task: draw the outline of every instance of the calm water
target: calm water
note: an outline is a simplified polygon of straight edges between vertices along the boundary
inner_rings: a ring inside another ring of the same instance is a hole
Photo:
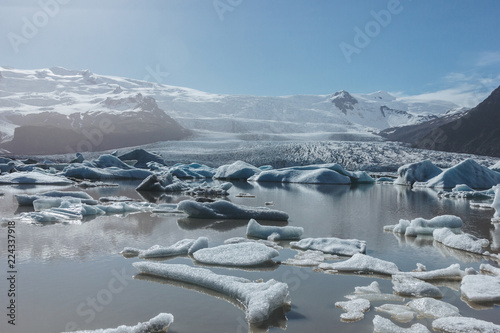
[[[106,216],[86,221],[82,224],[29,225],[18,222],[16,226],[17,266],[17,323],[15,327],[8,325],[4,310],[0,322],[0,332],[60,332],[65,330],[111,328],[124,324],[131,325],[147,320],[162,312],[172,313],[176,319],[168,332],[246,332],[251,331],[324,332],[372,332],[373,308],[385,303],[375,301],[363,320],[353,323],[340,322],[341,309],[335,308],[335,302],[347,300],[343,297],[353,292],[355,287],[378,281],[383,292],[392,292],[391,280],[355,275],[331,275],[284,265],[273,270],[255,271],[221,268],[210,268],[217,273],[267,280],[272,278],[289,284],[293,309],[284,315],[278,312],[264,327],[248,327],[243,312],[223,296],[189,286],[157,279],[132,278],[138,273],[131,265],[137,258],[127,259],[118,254],[125,246],[148,248],[155,244],[167,246],[181,239],[207,236],[212,247],[231,237],[245,236],[247,220],[196,220],[174,215],[156,216],[146,213],[124,216]],[[266,202],[273,200],[275,208],[290,214],[289,225],[305,227],[305,237],[326,237],[355,238],[367,241],[367,254],[396,263],[401,270],[413,270],[419,262],[431,269],[442,268],[458,262],[462,268],[471,267],[478,268],[483,258],[458,251],[452,251],[425,239],[406,239],[382,231],[384,225],[397,223],[400,218],[410,219],[418,217],[430,218],[443,214],[454,214],[463,218],[465,231],[492,241],[491,250],[497,253],[500,249],[500,232],[489,223],[494,211],[471,209],[467,200],[438,199],[434,191],[416,190],[390,185],[371,185],[365,186],[261,185],[239,182],[231,190],[228,199],[236,203],[261,207]],[[473,309],[461,300],[457,285],[441,288],[445,296],[443,300],[458,306],[463,316],[471,316],[500,324],[499,308]],[[87,190],[93,197],[125,195],[135,199],[168,202],[177,202],[186,198],[181,196],[142,196],[134,190],[135,184],[121,183],[120,187]],[[14,197],[18,193],[37,193],[54,189],[50,187],[3,187],[0,191],[6,194],[0,198],[0,210],[5,218],[20,212]],[[7,271],[6,226],[0,227],[0,264],[3,274]],[[0,304],[3,309],[7,306],[6,277],[1,280]],[[179,257],[164,262],[194,265],[189,257]],[[277,260],[293,257],[296,251],[285,248]],[[236,198],[236,193],[249,192],[256,198]],[[418,320],[429,327],[430,320]],[[415,321],[398,326],[409,326]]]

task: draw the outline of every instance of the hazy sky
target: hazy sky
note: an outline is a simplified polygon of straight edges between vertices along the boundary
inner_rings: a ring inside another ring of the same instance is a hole
[[[26,69],[60,66],[72,69],[88,69],[95,73],[144,79],[217,93],[266,95],[327,94],[343,89],[352,92],[370,92],[381,90],[407,95],[434,93],[436,97],[471,103],[500,84],[500,1],[381,0],[364,1],[348,0],[43,0],[37,1],[17,0],[0,0],[0,65]]]

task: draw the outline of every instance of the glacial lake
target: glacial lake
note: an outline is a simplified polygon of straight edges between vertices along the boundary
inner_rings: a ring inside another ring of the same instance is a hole
[[[168,332],[280,332],[373,332],[372,318],[377,314],[389,318],[387,314],[374,311],[374,307],[393,302],[375,302],[362,320],[352,323],[344,323],[339,319],[344,310],[335,307],[335,302],[348,300],[343,296],[353,293],[355,286],[365,286],[377,280],[383,293],[392,293],[391,280],[369,275],[336,275],[313,271],[311,267],[297,267],[282,265],[266,270],[244,270],[210,266],[215,273],[245,277],[252,280],[273,279],[288,283],[292,304],[291,310],[285,314],[278,312],[262,327],[248,327],[244,312],[223,296],[185,284],[141,276],[131,264],[142,259],[124,257],[118,253],[125,247],[148,248],[156,244],[167,246],[185,238],[209,237],[209,246],[220,245],[230,237],[245,237],[247,220],[211,220],[189,219],[181,215],[154,215],[150,213],[138,213],[124,216],[103,216],[76,224],[56,224],[38,225],[16,222],[17,307],[16,326],[7,324],[5,310],[1,311],[0,332],[39,333],[116,327],[146,321],[163,312],[172,313],[175,319]],[[383,226],[398,223],[399,219],[430,218],[444,214],[452,214],[463,218],[465,232],[491,240],[490,251],[496,253],[500,251],[500,228],[495,229],[491,222],[493,210],[471,208],[469,199],[439,199],[433,190],[379,184],[351,186],[284,184],[234,182],[227,200],[249,206],[263,206],[267,202],[273,202],[272,208],[287,212],[290,216],[288,225],[305,227],[304,237],[325,237],[354,238],[367,241],[367,255],[395,262],[402,271],[414,270],[417,263],[424,264],[428,270],[442,268],[458,262],[463,270],[468,267],[478,270],[481,263],[497,264],[472,254],[447,248],[428,239],[399,237],[383,231]],[[460,299],[459,284],[440,285],[444,300],[458,307],[462,316],[473,317],[500,324],[500,311],[498,307],[473,308]],[[119,187],[87,189],[94,198],[120,195],[143,201],[176,203],[189,197],[135,192],[135,182],[121,182]],[[14,194],[39,193],[54,189],[77,190],[73,187],[52,187],[48,186],[26,187],[0,186],[0,210],[5,218],[30,209],[18,207]],[[7,270],[7,230],[5,221],[0,229],[0,265],[5,275]],[[291,258],[298,252],[282,241],[279,261]],[[6,277],[1,280],[0,306],[4,309],[8,304]],[[195,265],[188,256],[172,258],[161,262]],[[405,328],[418,321],[430,328],[431,319],[415,319],[408,323],[394,323]],[[256,196],[252,198],[235,197],[240,191]],[[283,225],[287,224],[258,221],[264,224]]]

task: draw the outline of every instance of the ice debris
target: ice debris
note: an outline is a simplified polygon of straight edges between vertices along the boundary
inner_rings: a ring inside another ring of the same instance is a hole
[[[379,301],[404,301],[403,297],[393,294],[386,294],[382,293],[379,287],[379,283],[377,281],[373,281],[369,286],[359,286],[355,287],[354,294],[344,296],[349,299],[354,299],[363,298],[368,300],[372,302]]]
[[[410,276],[416,278],[420,280],[428,281],[433,280],[455,280],[460,281],[465,274],[465,272],[460,269],[460,264],[453,264],[448,267],[429,271],[427,271],[424,267],[420,266],[420,269],[414,271],[408,272],[402,272],[398,274]]]
[[[440,215],[442,216],[437,216],[429,220],[422,218],[417,218],[410,221],[401,219],[398,224],[394,225],[388,225],[384,226],[384,231],[391,231],[395,233],[403,234],[406,236],[410,236],[414,237],[418,235],[432,235],[434,230],[438,228],[447,228],[459,230],[462,227],[463,223],[461,218],[453,215]]]
[[[480,270],[487,273],[500,277],[500,268],[492,266],[493,265],[487,264],[481,264],[480,266]]]
[[[154,174],[150,175],[146,178],[136,187],[136,191],[144,191],[167,192],[181,192],[185,190],[189,189],[189,187],[186,183],[179,180],[170,173],[164,173],[159,175]]]
[[[240,267],[261,265],[271,261],[275,257],[279,256],[279,252],[263,244],[246,242],[248,243],[227,244],[214,247],[201,249],[193,253],[193,256],[198,262],[211,265],[232,266],[240,266]]]
[[[188,216],[194,218],[212,218],[235,219],[250,219],[275,220],[284,221],[288,220],[288,215],[284,212],[263,207],[252,207],[239,205],[226,201],[220,200],[213,202],[202,203],[191,200],[185,200],[180,202],[177,206],[178,210],[185,212]]]
[[[392,282],[394,291],[398,294],[403,296],[424,297],[432,297],[439,298],[443,297],[443,295],[439,288],[431,284],[411,276],[399,274],[392,275]]]
[[[215,179],[226,179],[245,180],[255,175],[260,173],[262,170],[248,163],[241,161],[236,161],[234,163],[218,167],[213,177]]]
[[[460,316],[459,309],[451,304],[438,300],[428,297],[422,297],[424,298],[413,299],[405,305],[416,312],[419,317],[439,318],[446,317],[455,317]]]
[[[246,242],[255,243],[259,243],[275,249],[279,250],[283,249],[283,247],[278,245],[276,242],[268,240],[258,239],[249,239],[241,237],[235,237],[227,239],[223,243],[227,244],[248,243]]]
[[[21,194],[16,194],[15,197],[18,202],[18,205],[23,206],[31,206],[35,200],[46,198],[50,198],[71,199],[75,198],[80,200],[82,203],[94,205],[98,203],[95,199],[86,192],[78,191],[49,191],[33,195]]]
[[[345,311],[345,313],[341,314],[340,318],[344,321],[356,321],[360,320],[364,318],[364,313],[370,309],[370,301],[363,299],[353,299],[355,300],[336,302],[335,306],[342,309]]]
[[[351,256],[357,253],[364,253],[366,250],[366,242],[361,240],[353,239],[343,239],[332,237],[326,238],[306,238],[299,241],[290,243],[291,247],[298,248],[302,250],[308,250],[308,249],[321,251],[328,254],[333,254],[347,256]]]
[[[196,251],[208,247],[208,239],[205,237],[200,237],[197,239],[184,239],[177,242],[169,246],[165,247],[166,246],[155,245],[146,250],[141,250],[133,248],[127,247],[120,253],[125,256],[137,255],[141,258],[157,258],[190,254],[192,254]]]
[[[412,186],[416,182],[424,182],[442,173],[442,169],[436,166],[429,160],[424,160],[424,161],[416,163],[407,164],[400,167],[397,172],[399,177],[394,181],[394,184],[403,185],[407,185]]]
[[[468,333],[472,332],[493,333],[500,333],[500,326],[493,323],[473,318],[465,317],[445,317],[437,319],[432,322],[432,329],[440,332],[451,333]]]
[[[326,254],[321,251],[309,250],[301,251],[292,258],[289,258],[281,263],[286,265],[301,266],[317,266],[326,260],[330,260],[339,259],[340,257],[336,255],[332,255]]]
[[[169,172],[174,176],[181,179],[185,179],[186,178],[191,179],[212,178],[215,174],[215,170],[212,168],[205,165],[200,164],[196,163],[189,164],[176,164],[169,169]]]
[[[457,234],[453,233],[450,229],[446,228],[441,228],[433,230],[433,236],[435,240],[449,247],[465,251],[470,252],[481,254],[484,252],[484,248],[489,245],[489,241],[486,239],[480,239],[470,234],[466,233]]]
[[[287,226],[282,227],[274,226],[263,226],[258,223],[255,219],[250,219],[247,228],[246,235],[252,237],[264,239],[268,239],[271,235],[275,234],[272,240],[287,240],[300,239],[304,231],[303,227]]]
[[[20,172],[8,173],[0,175],[0,184],[23,184],[46,185],[69,185],[74,183],[65,177],[50,174],[39,171],[33,171],[31,172]]]
[[[410,328],[405,328],[398,326],[388,319],[380,316],[376,314],[373,320],[374,329],[374,333],[430,333],[430,331],[423,325],[419,323],[414,323]]]
[[[391,275],[396,274],[400,272],[396,264],[391,262],[386,261],[363,254],[357,253],[350,258],[344,261],[336,263],[323,263],[318,266],[319,269],[328,272],[345,272],[365,274],[372,274]]]
[[[476,303],[493,302],[497,303],[500,302],[500,277],[496,276],[484,275],[466,275],[462,280],[460,288],[463,297],[468,300]]]
[[[409,322],[414,319],[415,315],[415,312],[411,309],[406,306],[407,305],[391,304],[383,304],[383,305],[376,307],[375,308],[376,311],[380,312],[384,312],[390,315],[392,319],[393,319],[400,322]]]
[[[495,209],[495,212],[492,221],[495,222],[500,222],[500,186],[496,186],[494,187],[495,191],[495,197],[491,207]]]
[[[132,265],[142,273],[201,286],[221,293],[237,300],[243,305],[246,313],[246,318],[249,323],[256,323],[261,322],[269,318],[270,314],[275,310],[281,307],[290,305],[290,299],[287,284],[272,279],[265,282],[253,282],[247,279],[239,277],[217,274],[207,269],[178,264],[167,264],[147,262],[137,262]]]
[[[102,329],[92,330],[76,331],[76,333],[134,333],[157,332],[166,332],[171,324],[174,322],[174,318],[172,314],[168,313],[161,313],[153,318],[146,322],[139,323],[134,326],[127,326],[123,325],[113,329]]]

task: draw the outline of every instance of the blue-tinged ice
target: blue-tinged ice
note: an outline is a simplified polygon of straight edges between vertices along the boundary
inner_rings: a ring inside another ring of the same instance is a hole
[[[215,179],[226,179],[245,180],[255,175],[260,173],[262,170],[248,163],[241,161],[237,161],[227,165],[223,165],[217,168],[215,173],[213,177]]]
[[[441,169],[428,160],[424,160],[424,161],[416,163],[407,164],[400,167],[397,172],[399,177],[394,181],[394,184],[403,185],[407,185],[411,186],[417,182],[424,182],[442,173],[442,169]]]
[[[264,239],[268,239],[271,235],[276,234],[273,238],[273,240],[289,240],[300,239],[304,231],[303,227],[289,226],[280,227],[274,226],[265,226],[261,225],[254,219],[250,219],[247,228],[246,235],[252,237]]]
[[[80,199],[82,203],[91,204],[95,204],[99,203],[94,198],[87,193],[82,191],[49,191],[33,195],[21,194],[16,194],[15,197],[18,202],[19,206],[28,206],[32,205],[35,200],[45,198],[60,198],[64,199],[69,198],[75,198]]]
[[[215,169],[212,168],[205,165],[200,164],[196,163],[189,164],[176,164],[169,169],[169,171],[172,175],[182,179],[184,178],[197,179],[208,178],[212,178],[215,174]]]
[[[30,172],[18,172],[8,173],[0,175],[0,184],[18,184],[49,185],[69,185],[74,183],[74,182],[65,177],[54,175],[38,170],[35,170]]]
[[[198,202],[191,200],[184,200],[178,204],[177,209],[186,213],[188,217],[197,218],[210,218],[237,219],[250,219],[275,220],[285,221],[288,220],[288,214],[284,212],[263,207],[252,207],[235,204],[227,201],[221,200],[206,203]]]

